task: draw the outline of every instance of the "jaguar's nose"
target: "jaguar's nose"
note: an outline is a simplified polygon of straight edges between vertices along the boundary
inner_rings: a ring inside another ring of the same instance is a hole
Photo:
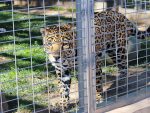
[[[55,56],[56,61],[57,61],[61,58],[59,56]]]

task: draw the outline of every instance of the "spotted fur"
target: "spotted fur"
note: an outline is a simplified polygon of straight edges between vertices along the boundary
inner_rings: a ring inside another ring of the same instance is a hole
[[[126,46],[128,42],[128,37],[132,35],[137,35],[137,37],[142,39],[145,38],[146,32],[146,31],[138,31],[136,26],[130,21],[122,14],[115,11],[109,10],[105,10],[107,11],[97,12],[96,11],[94,19],[95,31],[95,37],[96,67],[96,89],[98,93],[102,92],[102,77],[101,60],[102,52],[105,51],[112,59],[115,64],[117,64],[118,68],[119,68],[120,76],[126,76],[127,65],[127,61],[126,59],[127,57]],[[64,96],[65,98],[69,99],[69,95],[71,80],[71,75],[70,71],[72,66],[73,68],[75,64],[76,66],[76,58],[73,58],[77,55],[76,39],[75,26],[71,24],[67,24],[59,26],[56,25],[41,29],[41,32],[43,36],[43,40],[44,48],[49,57],[49,60],[55,68],[61,85],[63,86],[62,92],[61,92]],[[149,32],[150,32],[149,28],[147,31]]]

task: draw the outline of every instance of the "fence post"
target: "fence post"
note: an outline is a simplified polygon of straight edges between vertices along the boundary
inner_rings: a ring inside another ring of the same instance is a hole
[[[93,58],[93,51],[95,48],[94,46],[93,48],[95,42],[94,39],[94,17],[94,10],[93,12],[94,6],[94,0],[77,0],[76,2],[77,26],[77,35],[78,43],[77,47],[83,47],[79,49],[78,50],[78,55],[83,57],[79,57],[78,60],[79,69],[78,67],[79,75],[78,73],[79,86],[79,112],[90,113],[94,113],[95,109],[94,102],[95,102],[93,97],[94,97],[93,91],[95,91],[96,90],[92,87],[94,86],[94,87],[96,86],[92,84],[95,83],[93,75],[95,75],[95,73],[93,71],[94,62],[95,56]]]
[[[94,0],[88,0],[88,9],[87,7],[88,11],[86,12],[88,12],[87,16],[88,24],[88,48],[87,46],[88,51],[87,54],[88,58],[88,62],[89,66],[88,64],[89,70],[88,68],[89,74],[87,80],[88,81],[87,85],[88,93],[88,112],[90,113],[94,113],[96,109],[96,73],[95,68],[96,70],[95,59],[95,34],[94,19]]]
[[[77,55],[79,56],[77,60],[78,66],[78,84],[79,92],[78,90],[79,94],[79,112],[86,112],[85,104],[86,106],[87,104],[85,97],[87,97],[86,95],[85,78],[83,69],[85,68],[83,68],[84,64],[83,59],[84,55],[83,50],[83,45],[82,32],[83,34],[82,29],[82,24],[81,17],[82,19],[81,8],[81,2],[82,1],[78,0],[76,2],[76,19],[77,27],[76,25],[77,29],[76,27],[77,33]],[[81,49],[78,49],[79,48]]]

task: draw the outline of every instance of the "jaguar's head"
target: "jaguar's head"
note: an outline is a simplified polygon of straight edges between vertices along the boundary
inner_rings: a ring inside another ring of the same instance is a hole
[[[44,28],[41,28],[40,31],[42,35],[43,39],[43,43],[45,52],[54,57],[56,57],[60,56],[60,52],[64,43],[66,43],[63,41],[72,40],[72,32],[70,32],[74,29],[74,25],[70,23],[70,24],[68,23],[60,26],[55,25]]]
[[[60,30],[56,29],[58,28],[54,26],[52,27],[41,28],[40,31],[42,35],[43,39],[43,44],[45,52],[49,54],[50,55],[57,56],[55,57],[59,56],[62,44],[61,43],[61,37],[58,31]]]

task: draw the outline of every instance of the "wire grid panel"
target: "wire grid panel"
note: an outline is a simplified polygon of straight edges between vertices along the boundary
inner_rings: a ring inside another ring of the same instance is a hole
[[[38,113],[45,112],[56,112],[60,113],[65,112],[77,112],[79,108],[78,103],[79,99],[78,92],[78,82],[77,75],[79,75],[77,59],[83,56],[82,54],[76,54],[78,50],[82,49],[82,46],[76,46],[77,42],[81,42],[82,38],[80,37],[76,40],[76,31],[77,33],[76,25],[76,4],[74,0],[64,2],[60,0],[39,0],[35,1],[29,0],[24,0],[23,2],[19,0],[11,0],[7,1],[3,0],[4,1],[0,1],[0,41],[1,45],[0,50],[0,64],[1,72],[0,70],[1,96],[1,112],[26,112],[24,113],[31,112]],[[79,107],[85,108],[87,106],[83,104],[83,105]],[[80,68],[85,62],[80,63]],[[81,88],[82,92],[87,89]],[[81,96],[80,100],[84,99]]]
[[[95,103],[96,107],[96,113],[108,111],[117,107],[120,107],[130,103],[132,103],[140,99],[150,96],[150,92],[149,87],[150,89],[149,63],[149,27],[150,23],[149,22],[149,1],[143,1],[123,0],[119,1],[115,0],[116,4],[112,4],[108,1],[106,2],[95,2],[95,4],[100,4],[95,7],[95,31],[96,37],[95,35],[96,40],[95,45],[99,45],[100,50],[95,50],[96,55],[102,56],[100,62],[101,66],[95,68],[97,72],[101,68],[103,73],[98,75],[101,76],[101,83],[97,83],[96,85],[101,87],[102,91],[99,100]],[[98,61],[96,59],[96,66]],[[97,79],[98,77],[97,73],[96,75]]]
[[[35,1],[29,0],[22,2],[19,0],[14,0],[6,1],[2,0],[0,3],[0,41],[1,45],[0,52],[0,66],[1,70],[0,74],[1,90],[1,112],[48,112],[87,112],[91,113],[101,111],[105,108],[109,107],[108,110],[112,109],[113,104],[133,98],[132,95],[138,98],[140,94],[145,96],[149,95],[149,84],[150,80],[149,73],[149,35],[150,29],[144,26],[149,24],[149,1],[137,2],[133,0],[122,0],[118,9],[120,13],[115,12],[111,16],[107,15],[107,12],[117,9],[118,2],[116,2],[115,9],[109,0],[105,2],[101,2],[90,0],[78,0],[76,1],[72,0],[64,2],[60,0],[51,1],[47,0],[39,0]],[[107,23],[107,17],[113,18],[117,19],[111,23]],[[118,48],[122,48],[121,55],[117,50]],[[119,47],[120,41],[123,45]],[[109,28],[114,28],[114,29],[106,30]],[[122,30],[119,25],[123,26]],[[121,61],[117,60],[121,57]],[[120,19],[122,23],[118,22]],[[119,34],[121,31],[122,35]]]

